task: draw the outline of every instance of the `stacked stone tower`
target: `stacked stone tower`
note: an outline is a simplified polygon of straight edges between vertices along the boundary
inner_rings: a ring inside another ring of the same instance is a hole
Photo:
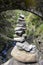
[[[16,45],[13,49],[11,53],[12,56],[17,60],[23,62],[37,62],[38,58],[38,50],[37,50],[35,45],[30,44],[25,40],[26,38],[25,29],[26,31],[26,25],[24,17],[24,15],[20,15],[18,19],[17,24],[15,30],[15,34],[18,36],[13,39],[16,41]]]
[[[13,39],[17,42],[16,45],[18,49],[25,49],[24,47],[27,45],[28,46],[29,44],[25,41],[25,38],[26,38],[25,30],[26,30],[26,23],[24,18],[24,15],[21,14],[18,19],[17,24],[15,29],[15,33],[17,36],[16,38]],[[29,51],[27,50],[27,51]],[[25,42],[25,43],[24,42]],[[27,44],[28,44],[28,45]],[[24,47],[23,47],[24,46]]]
[[[30,52],[31,49],[34,48],[35,51],[35,45],[29,45],[29,44],[26,40],[26,36],[25,32],[26,28],[26,23],[24,17],[24,15],[20,15],[18,19],[17,24],[15,30],[15,35],[16,33],[17,37],[13,39],[17,42],[16,45],[19,50],[21,50],[19,49],[24,50]],[[33,50],[31,52],[35,52]]]
[[[15,41],[16,41],[16,46],[14,47],[13,50],[11,51],[11,54],[13,58],[6,62],[5,64],[2,65],[31,65],[31,62],[35,62],[35,64],[32,64],[32,65],[40,65],[37,63],[36,62],[38,62],[38,50],[36,49],[36,46],[31,44],[31,45],[25,39],[26,39],[25,29],[26,30],[26,23],[25,23],[24,15],[20,15],[17,22],[17,24],[15,29],[15,33],[16,33],[17,37],[14,38]],[[29,63],[30,62],[30,63]]]
[[[25,33],[26,25],[24,17],[24,15],[20,15],[18,19],[17,24],[15,29],[15,33],[19,36],[21,36]]]
[[[21,14],[18,19],[17,24],[15,30],[15,35],[16,33],[17,37],[13,39],[17,42],[16,45],[19,50],[21,50],[30,51],[29,47],[29,43],[25,40],[26,38],[25,29],[26,31],[26,23],[24,17],[25,16]]]

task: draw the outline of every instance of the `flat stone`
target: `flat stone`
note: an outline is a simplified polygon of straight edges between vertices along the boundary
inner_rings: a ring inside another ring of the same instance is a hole
[[[19,21],[24,21],[26,20],[22,18],[18,18]]]
[[[23,31],[24,30],[19,30],[14,32],[17,33],[21,34]]]
[[[16,27],[27,27],[25,25],[21,24],[22,25],[18,24],[17,23]]]
[[[21,13],[20,18],[24,18],[24,14],[23,16]]]
[[[17,23],[25,25],[24,24],[26,25],[25,21],[18,21]]]
[[[19,38],[14,38],[15,41],[19,42],[23,42],[25,40],[24,37],[17,37]]]
[[[22,31],[15,31],[15,33],[19,36],[23,35],[25,33],[24,30],[20,30]]]
[[[23,27],[17,27],[16,26],[15,31],[24,30],[27,28]]]

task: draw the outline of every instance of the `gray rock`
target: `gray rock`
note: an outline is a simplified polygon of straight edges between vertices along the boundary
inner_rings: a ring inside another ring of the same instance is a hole
[[[23,31],[24,30],[19,30],[14,32],[17,33],[21,34]]]
[[[26,46],[28,46],[30,45],[26,42],[22,42],[24,43],[17,42],[16,45],[18,48],[19,49],[23,50],[24,49],[24,50],[28,48],[23,48]]]
[[[25,21],[18,21],[17,23],[25,25],[24,24],[26,25]]]
[[[20,18],[24,18],[24,14],[23,16],[21,13]]]
[[[17,37],[19,38],[14,38],[14,40],[18,42],[22,42],[25,41],[24,37]]]
[[[19,36],[23,35],[25,32],[26,31],[22,30],[20,31],[15,31],[15,33]]]
[[[35,53],[37,51],[36,46],[31,44],[30,46],[29,43],[25,41],[25,42],[22,43],[18,42],[17,41],[16,45],[18,48],[19,49],[27,51],[31,53]]]
[[[23,27],[17,27],[16,26],[15,31],[24,30],[27,28]]]
[[[22,18],[18,18],[19,21],[24,21],[26,20]]]
[[[25,38],[26,37],[27,39],[27,34],[26,34],[21,35]]]
[[[22,25],[18,24],[17,23],[16,27],[26,27],[26,25],[20,24]]]

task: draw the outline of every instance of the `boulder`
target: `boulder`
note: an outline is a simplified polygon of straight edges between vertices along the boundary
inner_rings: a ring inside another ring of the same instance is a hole
[[[15,46],[12,51],[11,54],[13,57],[14,58],[18,61],[25,62],[37,62],[38,60],[38,53],[30,53],[23,50],[18,50],[17,46]]]

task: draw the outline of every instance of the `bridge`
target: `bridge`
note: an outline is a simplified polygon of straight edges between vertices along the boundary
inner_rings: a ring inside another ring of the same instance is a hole
[[[18,9],[28,11],[35,14],[36,15],[37,15],[42,18],[43,18],[43,0],[0,0],[0,12],[8,10],[12,10],[13,8],[13,10]]]

